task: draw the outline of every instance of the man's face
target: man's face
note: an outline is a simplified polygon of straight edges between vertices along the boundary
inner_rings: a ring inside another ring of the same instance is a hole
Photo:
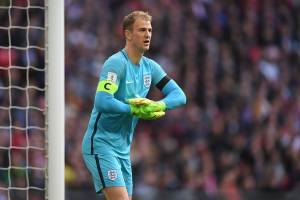
[[[143,53],[148,50],[149,50],[152,33],[152,29],[151,22],[143,19],[144,18],[137,18],[134,23],[132,27],[132,31],[130,31],[130,36],[128,39],[137,50]]]

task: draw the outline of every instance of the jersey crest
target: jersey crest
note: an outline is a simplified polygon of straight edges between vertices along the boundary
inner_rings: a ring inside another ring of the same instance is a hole
[[[110,180],[114,180],[117,179],[118,175],[117,174],[117,170],[108,170],[107,173],[108,177]]]
[[[151,83],[151,75],[149,74],[144,74],[144,86],[148,88],[150,87]]]
[[[115,83],[116,83],[117,79],[117,74],[113,72],[108,72],[107,76],[107,80],[109,80]]]

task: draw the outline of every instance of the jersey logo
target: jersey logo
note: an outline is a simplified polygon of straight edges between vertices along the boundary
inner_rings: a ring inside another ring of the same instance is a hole
[[[108,177],[110,180],[114,180],[117,179],[118,175],[117,174],[117,170],[108,170],[107,173]]]
[[[144,86],[148,88],[149,86],[150,88],[151,82],[151,75],[149,74],[145,74],[144,77]]]
[[[107,76],[107,80],[109,80],[115,83],[116,83],[117,79],[117,74],[113,72],[108,72]]]
[[[126,80],[126,84],[130,84],[134,82],[132,81],[130,81]]]

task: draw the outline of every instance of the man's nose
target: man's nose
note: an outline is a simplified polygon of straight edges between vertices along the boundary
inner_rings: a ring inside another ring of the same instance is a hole
[[[151,33],[150,31],[146,31],[145,34],[146,37],[150,37]]]

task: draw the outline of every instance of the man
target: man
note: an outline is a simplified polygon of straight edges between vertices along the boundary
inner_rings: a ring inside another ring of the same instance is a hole
[[[97,193],[103,192],[105,196],[108,200],[131,200],[133,187],[130,154],[130,147],[132,140],[134,130],[139,118],[148,120],[157,119],[163,116],[166,110],[173,109],[186,103],[186,99],[185,95],[178,85],[173,80],[168,77],[159,64],[152,60],[143,56],[145,52],[149,49],[152,34],[151,17],[148,13],[141,11],[135,11],[124,17],[123,23],[123,29],[126,41],[125,48],[108,58],[104,64],[100,74],[100,78],[95,98],[94,106],[86,133],[83,140],[82,149],[84,160],[93,178],[95,188]],[[160,101],[153,101],[145,98],[151,86],[156,86],[166,97]]]

